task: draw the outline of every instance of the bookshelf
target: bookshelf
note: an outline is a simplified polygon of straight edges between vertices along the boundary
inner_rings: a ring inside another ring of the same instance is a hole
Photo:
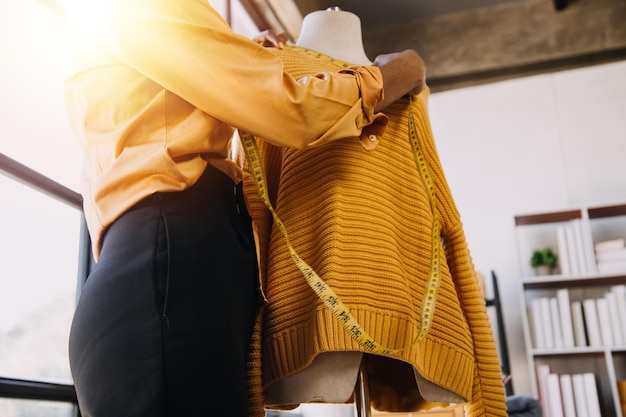
[[[464,409],[463,405],[451,405],[453,406],[441,407],[422,411],[405,413],[391,412],[384,412],[373,410],[370,417],[464,417],[465,415]]]
[[[626,204],[580,207],[566,210],[515,216],[516,237],[522,270],[521,289],[522,322],[533,395],[541,401],[545,417],[626,417],[624,394],[626,383],[626,246]],[[559,265],[554,275],[537,275],[529,263],[533,250],[550,247],[559,255]],[[582,394],[592,402],[597,401],[597,408],[591,403],[579,402]],[[576,387],[584,382],[588,384],[582,391],[575,392]]]

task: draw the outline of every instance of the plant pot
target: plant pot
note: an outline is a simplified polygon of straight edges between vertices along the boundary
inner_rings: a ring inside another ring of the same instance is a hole
[[[551,275],[553,272],[553,268],[550,266],[545,265],[541,265],[534,268],[537,276]]]

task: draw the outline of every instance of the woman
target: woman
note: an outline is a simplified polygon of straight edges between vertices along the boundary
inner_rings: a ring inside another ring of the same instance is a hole
[[[70,362],[82,416],[249,416],[246,381],[246,355],[258,299],[256,253],[250,222],[240,191],[241,170],[230,158],[231,140],[235,127],[260,136],[277,145],[302,149],[316,147],[343,138],[381,136],[387,120],[379,111],[409,91],[421,91],[425,81],[425,65],[415,50],[379,56],[379,66],[354,66],[336,74],[323,74],[298,80],[284,73],[280,60],[256,43],[233,33],[221,16],[205,0],[113,0],[102,2],[82,0],[71,9],[73,69],[65,84],[67,113],[85,154],[81,191],[96,264],[87,281],[77,307],[70,338]]]

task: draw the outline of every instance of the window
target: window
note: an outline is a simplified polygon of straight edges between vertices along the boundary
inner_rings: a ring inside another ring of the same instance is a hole
[[[74,193],[74,203],[65,202],[2,173],[12,173],[14,168],[42,182],[49,190],[67,188],[63,192],[71,196],[77,184],[80,160],[78,148],[68,126],[62,102],[61,88],[67,60],[63,51],[65,43],[62,21],[48,8],[43,7],[40,2],[31,0],[22,2],[3,2],[0,6],[0,92],[0,122],[3,128],[0,138],[0,395],[0,414],[4,417],[69,417],[77,414],[67,354],[67,340],[76,298],[82,214],[76,203],[78,196]],[[34,169],[57,182],[33,174],[27,167]]]
[[[69,330],[78,292],[91,262],[89,243],[81,211],[80,197],[77,193],[81,159],[79,147],[68,124],[63,103],[62,84],[67,72],[66,38],[61,2],[26,0],[0,3],[0,107],[0,123],[3,127],[0,137],[0,416],[5,417],[63,417],[78,416],[67,353]],[[238,1],[214,0],[216,9],[225,16],[229,7],[234,30],[247,36],[255,34],[256,30]]]
[[[80,211],[7,177],[0,176],[0,188],[2,195],[9,196],[0,205],[0,251],[2,258],[0,268],[0,375],[4,377],[57,381],[71,384],[67,354],[67,343],[69,328],[76,300],[77,274],[81,215]]]

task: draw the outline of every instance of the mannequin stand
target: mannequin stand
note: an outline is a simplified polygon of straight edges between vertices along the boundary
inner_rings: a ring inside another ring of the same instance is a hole
[[[365,360],[366,356],[364,355],[361,363],[355,387],[354,394],[354,401],[356,412],[356,417],[371,417],[371,409],[369,401],[369,394],[368,387],[367,374],[365,368]]]

